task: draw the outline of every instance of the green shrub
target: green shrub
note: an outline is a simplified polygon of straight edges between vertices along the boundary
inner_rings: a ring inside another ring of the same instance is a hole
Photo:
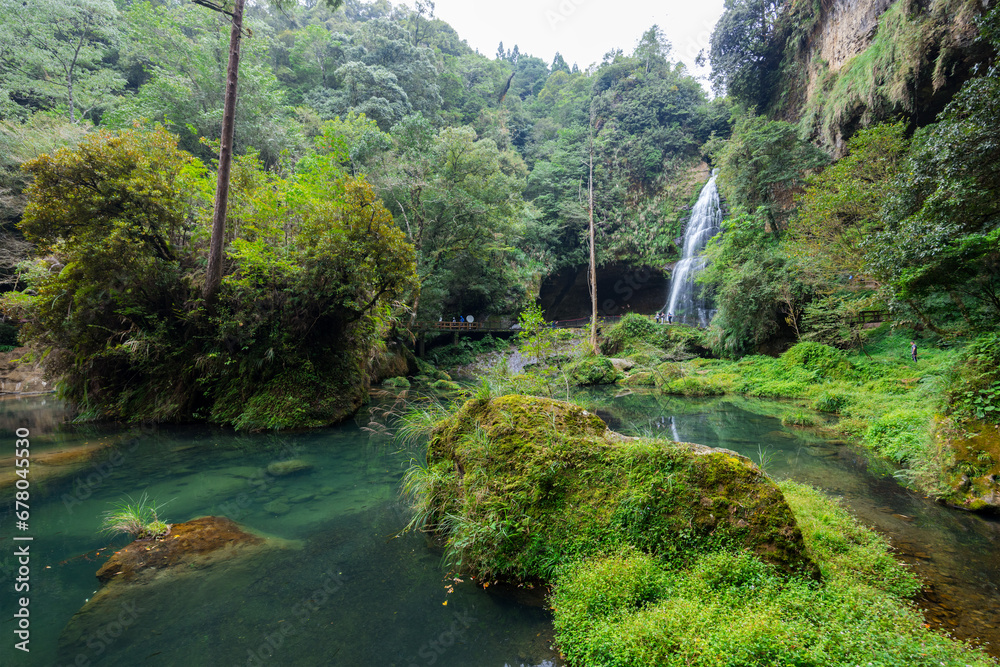
[[[406,389],[410,389],[410,382],[404,377],[400,376],[386,379],[382,383],[383,387]]]
[[[901,408],[889,412],[870,421],[864,435],[866,441],[880,456],[899,463],[905,463],[918,459],[927,445],[932,415],[929,411]]]
[[[791,348],[781,356],[782,363],[788,367],[800,367],[813,372],[820,378],[843,378],[849,376],[853,368],[843,351],[820,343],[805,341],[797,344]]]
[[[567,369],[568,374],[577,385],[593,385],[612,384],[617,381],[620,375],[608,358],[601,356],[587,356],[570,365]]]
[[[800,411],[796,411],[782,416],[781,423],[786,426],[815,426],[818,424],[818,420],[815,415]]]
[[[628,313],[620,320],[605,332],[601,345],[602,354],[615,355],[622,353],[637,342],[656,344],[661,327],[647,316],[632,313]]]
[[[827,390],[819,394],[813,401],[811,407],[815,410],[828,413],[838,413],[842,411],[849,401],[849,397],[841,393]]]
[[[992,423],[1000,423],[1000,333],[991,333],[975,340],[965,350],[960,361],[950,373],[946,397],[951,412],[959,417],[980,419]]]

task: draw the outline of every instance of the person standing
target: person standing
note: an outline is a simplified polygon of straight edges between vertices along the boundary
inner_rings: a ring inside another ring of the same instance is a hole
[[[915,341],[911,341],[911,355],[913,362],[917,362],[917,345]]]
[[[667,322],[668,324],[672,324],[672,316],[673,318],[672,312],[668,312],[667,315]]]

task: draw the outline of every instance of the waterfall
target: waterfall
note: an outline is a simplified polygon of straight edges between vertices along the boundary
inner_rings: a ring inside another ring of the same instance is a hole
[[[706,327],[714,314],[708,299],[699,297],[695,278],[699,272],[705,268],[706,260],[701,254],[708,240],[719,232],[722,216],[718,193],[715,183],[717,170],[713,170],[711,178],[702,190],[690,216],[685,232],[683,253],[682,258],[675,266],[672,275],[670,291],[664,311],[673,314],[673,321]]]

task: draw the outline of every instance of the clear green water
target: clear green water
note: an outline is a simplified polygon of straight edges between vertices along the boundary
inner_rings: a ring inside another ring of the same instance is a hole
[[[926,584],[923,596],[917,602],[931,624],[962,638],[981,643],[992,655],[1000,657],[1000,521],[946,507],[899,485],[885,465],[869,460],[861,449],[825,439],[809,429],[783,426],[779,418],[761,415],[802,411],[792,405],[735,398],[695,399],[664,396],[646,392],[596,390],[577,395],[577,401],[588,405],[614,429],[625,433],[648,434],[734,450],[763,465],[771,477],[809,483],[838,498],[862,521],[888,537],[902,560],[910,564]]]
[[[12,491],[4,491],[0,522],[0,619],[0,665],[379,665],[407,667],[429,665],[555,665],[550,618],[541,608],[516,604],[513,596],[484,591],[469,581],[454,582],[442,567],[439,553],[418,534],[397,535],[409,518],[396,493],[411,454],[375,445],[356,424],[300,433],[245,435],[204,427],[125,429],[113,427],[62,426],[63,408],[48,397],[0,401],[0,461],[9,455],[17,426],[31,428],[34,456],[111,441],[114,445],[85,459],[73,474],[34,483],[32,493],[31,654],[13,650],[13,550],[14,520],[7,508]],[[904,489],[852,447],[828,441],[764,415],[776,406],[729,400],[695,400],[602,390],[579,395],[614,428],[733,449],[763,463],[771,475],[807,481],[843,499],[861,520],[889,535],[901,554],[930,585],[923,600],[930,620],[960,636],[1000,644],[1000,549],[1000,524],[943,507]],[[94,574],[110,551],[126,543],[98,535],[99,517],[115,500],[145,492],[167,504],[164,518],[175,523],[208,514],[225,515],[254,530],[296,542],[297,546],[182,574],[162,585],[148,586],[75,616],[99,587]],[[269,463],[298,458],[314,466],[300,475],[269,479],[260,475]]]
[[[109,438],[119,443],[95,456],[70,477],[33,484],[30,531],[18,532],[8,512],[0,520],[0,570],[3,626],[0,665],[399,665],[552,665],[550,617],[540,608],[520,605],[476,587],[471,581],[454,582],[442,568],[440,554],[418,534],[397,535],[409,517],[396,492],[410,454],[374,445],[355,424],[315,431],[277,435],[238,435],[226,430],[195,427],[121,430],[58,426],[63,412],[51,399],[27,398],[0,402],[0,428],[7,450],[13,447],[13,430],[28,420],[35,455]],[[216,565],[203,572],[184,573],[166,585],[148,586],[82,614],[72,623],[85,626],[86,634],[69,643],[63,630],[99,586],[94,574],[107,555],[127,542],[98,535],[101,513],[127,493],[135,497],[144,492],[168,504],[162,513],[168,521],[179,522],[210,514],[226,515],[253,530],[298,542],[297,547]],[[31,534],[31,653],[13,649],[13,534]],[[260,473],[271,462],[299,458],[314,466],[310,471],[289,477],[265,477]],[[4,506],[13,493],[5,490]]]

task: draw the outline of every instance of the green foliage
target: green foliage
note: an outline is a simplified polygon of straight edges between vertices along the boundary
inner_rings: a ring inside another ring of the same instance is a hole
[[[921,614],[905,600],[919,591],[919,581],[894,560],[885,540],[860,524],[823,494],[799,484],[784,482],[780,485],[799,522],[807,546],[825,575],[823,584],[783,576],[750,554],[734,551],[698,554],[691,563],[679,565],[628,548],[574,563],[558,581],[551,600],[560,650],[574,663],[611,666],[668,665],[801,665],[823,664],[938,665],[989,665],[992,661],[983,653],[927,629]]]
[[[811,407],[816,410],[828,413],[839,413],[848,405],[849,397],[845,394],[833,391],[823,391],[812,402]]]
[[[712,67],[712,79],[717,92],[723,92],[733,96],[747,106],[766,107],[773,93],[778,76],[782,50],[776,35],[782,4],[774,0],[726,0],[723,13],[712,32],[710,55]]]
[[[225,92],[230,24],[226,17],[193,3],[154,4],[139,2],[130,5],[124,16],[128,39],[122,49],[121,60],[140,85],[136,94],[124,99],[120,105],[102,118],[102,125],[112,129],[125,129],[139,119],[165,122],[180,138],[180,147],[206,161],[217,156]],[[244,26],[253,32],[254,37],[242,40],[238,86],[239,108],[235,121],[234,144],[237,153],[256,152],[269,166],[277,163],[283,150],[290,149],[298,155],[301,141],[291,121],[291,109],[286,106],[285,95],[268,63],[269,50],[275,40],[267,25],[248,12]]]
[[[697,329],[678,325],[674,326],[658,325],[650,317],[633,313],[629,313],[607,330],[601,343],[601,353],[611,356],[626,356],[642,366],[652,367],[665,360],[681,361],[690,359],[707,350],[704,345],[702,333]]]
[[[825,166],[831,160],[825,152],[799,136],[797,128],[789,122],[773,120],[747,112],[736,116],[731,139],[724,145],[718,156],[720,189],[726,196],[730,207],[759,212],[762,207],[769,228],[775,232],[784,228],[791,211],[792,192],[803,185],[808,172]]]
[[[661,328],[647,316],[629,312],[605,332],[601,345],[601,352],[608,355],[616,355],[624,353],[639,342],[647,342],[651,343],[657,338]]]
[[[536,363],[541,363],[554,344],[555,332],[550,323],[546,322],[543,315],[543,310],[539,304],[531,303],[519,314],[519,321],[520,331],[517,337],[530,352]]]
[[[126,83],[120,73],[105,66],[104,61],[111,58],[119,39],[119,13],[112,0],[37,0],[29,6],[14,0],[1,0],[0,9],[0,68],[5,74],[0,89],[0,118],[25,116],[24,108],[10,102],[13,95],[22,104],[49,109],[60,109],[74,124],[89,116],[92,120],[106,104],[113,93],[121,91]]]
[[[456,305],[476,313],[508,313],[520,300],[520,295],[515,296],[512,271],[503,262],[520,227],[524,204],[520,196],[526,170],[519,156],[510,150],[502,150],[492,139],[478,138],[472,127],[448,128],[435,132],[426,119],[417,116],[407,118],[393,129],[393,152],[387,156],[385,169],[372,174],[372,178],[397,217],[397,222],[416,249],[421,290],[419,300],[414,303],[417,318],[435,320]]]
[[[147,493],[143,493],[139,498],[134,500],[129,495],[127,500],[122,500],[115,504],[112,509],[103,514],[101,532],[115,534],[122,533],[137,539],[158,539],[169,533],[170,525],[160,520],[158,516],[164,505],[150,499]]]
[[[429,350],[426,357],[436,366],[448,368],[470,364],[479,356],[488,353],[507,350],[510,345],[510,340],[486,334],[482,339],[476,340],[466,337],[461,338],[457,344],[451,344]]]
[[[711,260],[701,279],[716,284],[716,312],[707,335],[707,342],[715,354],[731,358],[753,352],[786,327],[795,329],[804,304],[811,298],[812,286],[802,279],[797,266],[779,250],[777,238],[767,231],[767,212],[761,208],[751,215],[738,209],[723,223],[724,233],[710,242],[706,253]]]
[[[812,372],[820,379],[842,379],[849,378],[852,374],[852,367],[843,351],[823,344],[812,342],[801,342],[792,347],[781,356],[782,363],[789,367],[798,366]]]
[[[883,225],[880,213],[885,201],[894,194],[907,154],[909,144],[904,123],[877,125],[856,133],[847,144],[848,155],[810,179],[804,193],[798,200],[799,208],[791,225],[792,234],[801,246],[790,250],[808,256],[811,271],[825,274],[827,281],[833,281],[846,274],[860,281],[866,262],[865,248],[872,235],[880,231]]]
[[[969,344],[964,351],[961,359],[952,372],[946,392],[946,399],[952,413],[967,419],[974,418],[996,424],[1000,423],[1000,334],[993,333],[981,337]]]
[[[926,321],[947,326],[957,310],[963,319],[952,328],[978,331],[993,329],[1000,314],[1000,230],[996,201],[1000,193],[1000,153],[993,139],[998,131],[1000,77],[969,79],[935,123],[921,131],[914,141],[909,164],[886,208],[884,229],[872,239],[869,264],[871,273],[891,286],[895,296]]]
[[[614,384],[621,376],[607,357],[590,355],[583,357],[569,366],[566,371],[576,384],[586,386],[591,385]]]
[[[87,416],[131,420],[171,420],[208,418],[250,429],[329,424],[355,412],[367,395],[366,363],[391,317],[391,304],[413,287],[413,252],[368,184],[345,174],[329,161],[305,161],[294,178],[281,179],[265,174],[252,158],[235,164],[230,214],[237,223],[228,252],[229,267],[217,305],[208,310],[199,297],[208,232],[206,218],[212,179],[198,161],[177,148],[177,139],[160,129],[91,134],[78,148],[43,156],[26,165],[36,177],[22,227],[28,237],[56,256],[64,268],[34,273],[36,297],[6,297],[4,307],[29,320],[27,334],[55,353],[49,357],[49,370],[62,376],[65,393]]]

